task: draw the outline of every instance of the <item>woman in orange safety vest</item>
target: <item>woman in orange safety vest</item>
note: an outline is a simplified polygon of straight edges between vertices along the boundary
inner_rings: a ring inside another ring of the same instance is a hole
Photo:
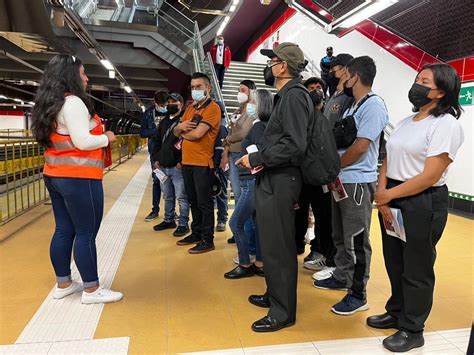
[[[76,57],[68,55],[56,55],[48,64],[43,74],[37,94],[33,111],[32,131],[37,141],[46,147],[44,168],[43,172],[45,184],[50,194],[56,226],[50,247],[50,255],[56,276],[57,282],[53,297],[59,299],[78,292],[82,292],[82,303],[88,304],[119,301],[123,297],[122,293],[100,287],[97,266],[96,237],[102,220],[104,200],[102,183],[104,160],[104,148],[116,138],[113,132],[103,132],[100,118],[94,114],[93,105],[86,93],[88,79],[81,61]],[[74,251],[74,259],[82,280],[82,284],[71,279],[71,255]]]

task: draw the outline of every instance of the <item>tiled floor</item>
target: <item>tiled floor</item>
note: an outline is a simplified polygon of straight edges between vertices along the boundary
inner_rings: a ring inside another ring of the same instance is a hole
[[[95,341],[107,338],[129,338],[129,353],[143,353],[158,354],[192,352],[225,349],[236,349],[237,353],[249,353],[262,350],[261,346],[285,344],[280,352],[295,353],[300,350],[315,354],[324,353],[327,341],[336,340],[336,346],[344,346],[343,339],[368,338],[349,341],[369,347],[375,345],[374,351],[380,351],[381,339],[394,331],[380,331],[366,327],[365,318],[369,315],[382,312],[390,290],[382,258],[379,228],[373,219],[371,239],[373,247],[372,267],[368,290],[370,310],[346,318],[330,313],[330,307],[344,296],[343,292],[318,290],[311,285],[311,272],[300,268],[298,292],[298,318],[295,326],[276,333],[256,334],[251,331],[250,323],[266,314],[265,310],[254,307],[247,302],[248,295],[265,291],[264,279],[257,277],[240,280],[225,280],[222,275],[234,267],[232,260],[236,253],[235,245],[225,243],[231,232],[216,233],[216,251],[201,255],[188,255],[186,247],[178,247],[171,231],[154,232],[151,227],[163,219],[148,223],[142,221],[151,208],[151,186],[149,180],[112,286],[126,295],[122,301],[104,306],[94,337]],[[0,344],[14,344],[55,284],[48,256],[49,242],[54,226],[51,213],[47,212],[29,223],[0,245]],[[472,321],[472,253],[473,221],[450,215],[445,233],[438,246],[437,277],[434,306],[426,325],[427,341],[424,353],[441,342],[448,341],[449,345],[458,337],[465,342],[465,334],[461,332],[444,336],[442,330],[468,328]],[[147,158],[143,152],[105,177],[106,214]]]

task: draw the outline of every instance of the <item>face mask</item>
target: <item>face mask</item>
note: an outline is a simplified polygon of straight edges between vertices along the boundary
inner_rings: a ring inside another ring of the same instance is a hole
[[[167,111],[172,115],[173,115],[179,112],[179,110],[178,105],[174,105],[175,104],[171,105],[168,105],[167,107]]]
[[[222,45],[224,42],[224,40],[218,40],[218,42],[217,40],[218,44]]]
[[[158,109],[158,112],[161,113],[167,113],[167,108],[165,107],[160,106]]]
[[[244,93],[240,92],[237,95],[237,99],[240,105],[241,104],[242,104],[248,101],[248,95]]]
[[[329,57],[333,55],[333,52],[332,51],[328,51],[327,53],[327,57],[328,55]]]
[[[431,91],[430,88],[416,83],[414,83],[411,88],[408,94],[409,101],[413,104],[414,107],[418,109],[428,104],[433,100],[427,97],[430,91]]]
[[[268,66],[264,68],[264,74],[265,84],[272,87],[274,86],[276,82],[276,78],[273,74],[272,71],[272,67],[268,67]]]
[[[313,102],[314,106],[317,106],[321,104],[321,103],[324,99],[324,94],[322,90],[315,90],[311,92],[310,91],[310,96]]]
[[[199,101],[206,97],[206,94],[204,90],[192,90],[192,96],[193,100],[198,101]]]
[[[353,92],[353,88],[355,84],[351,87],[347,87],[347,84],[350,79],[350,78],[345,82],[343,91],[345,95],[349,96],[350,97],[354,97]]]
[[[256,116],[257,114],[256,109],[256,105],[254,104],[248,103],[246,109],[247,115],[250,116]]]

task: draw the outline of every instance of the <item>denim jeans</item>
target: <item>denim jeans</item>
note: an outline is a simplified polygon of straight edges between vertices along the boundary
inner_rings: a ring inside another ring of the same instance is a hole
[[[158,178],[154,173],[153,171],[155,168],[154,164],[155,162],[150,158],[151,163],[152,175],[153,182],[152,189],[152,212],[160,213],[159,212],[160,208],[161,190],[160,182]]]
[[[228,173],[224,171],[224,178],[226,183],[226,187],[222,186],[222,193],[218,196],[215,199],[215,200],[217,207],[217,219],[218,223],[222,223],[224,224],[227,222],[228,218],[228,200],[227,191],[228,177]]]
[[[235,163],[240,157],[240,153],[234,152],[229,152],[229,175],[231,183],[231,187],[234,194],[235,205],[237,203],[241,194],[240,180],[239,175],[239,170]],[[245,232],[248,238],[249,246],[249,253],[252,255],[256,255],[255,225],[250,217],[244,225]]]
[[[179,208],[179,215],[178,226],[187,226],[188,224],[190,207],[185,190],[183,176],[181,170],[174,168],[161,168],[161,170],[168,178],[161,186],[164,195],[165,205],[165,211],[164,222],[173,222],[175,217],[175,212],[176,200],[178,200]]]
[[[97,256],[95,240],[102,220],[104,201],[103,188],[101,180],[75,178],[64,178],[44,176],[44,180],[51,198],[56,226],[50,247],[50,256],[58,283],[66,282],[71,280],[71,254],[74,247],[74,259],[85,287],[93,287],[99,285],[97,266]]]
[[[255,179],[251,179],[249,180],[240,180],[241,194],[233,214],[230,221],[230,226],[237,244],[239,259],[239,263],[242,265],[249,265],[250,262],[249,253],[250,255],[248,238],[245,232],[244,225],[250,218],[253,222],[254,226],[256,226],[255,188]],[[262,259],[260,245],[258,238],[258,232],[255,227],[256,260],[261,261]]]
[[[240,153],[233,152],[229,152],[229,174],[231,185],[232,190],[234,195],[234,198],[236,205],[241,193],[239,174],[239,170],[235,163],[240,157]]]

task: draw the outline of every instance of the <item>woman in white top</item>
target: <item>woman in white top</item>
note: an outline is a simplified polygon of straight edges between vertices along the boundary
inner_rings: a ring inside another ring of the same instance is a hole
[[[32,130],[37,141],[46,147],[43,177],[51,198],[56,227],[50,246],[50,256],[56,276],[57,284],[53,297],[58,300],[82,290],[82,303],[101,303],[117,301],[124,297],[121,293],[100,287],[97,267],[96,238],[102,218],[104,201],[102,182],[104,161],[103,148],[116,139],[113,132],[103,132],[100,118],[94,114],[93,105],[85,92],[88,82],[82,63],[78,58],[68,55],[56,55],[48,64],[42,77],[35,101]],[[82,284],[71,279],[71,256],[74,250],[74,259],[82,279]]]
[[[385,264],[391,285],[392,294],[387,302],[385,314],[369,317],[366,322],[370,326],[383,329],[396,328],[397,332],[383,341],[384,347],[393,352],[404,352],[424,345],[423,331],[425,322],[432,307],[435,278],[434,267],[436,256],[435,246],[441,237],[446,224],[448,213],[448,191],[446,180],[449,165],[455,160],[456,154],[464,140],[463,130],[457,120],[461,114],[458,98],[460,87],[460,79],[455,70],[447,64],[431,64],[425,66],[418,74],[408,96],[416,113],[401,121],[392,134],[387,144],[387,155],[380,172],[375,200],[379,211],[379,217],[383,238],[383,248]],[[405,239],[398,228],[401,223],[404,227]],[[398,238],[394,234],[403,236]]]

